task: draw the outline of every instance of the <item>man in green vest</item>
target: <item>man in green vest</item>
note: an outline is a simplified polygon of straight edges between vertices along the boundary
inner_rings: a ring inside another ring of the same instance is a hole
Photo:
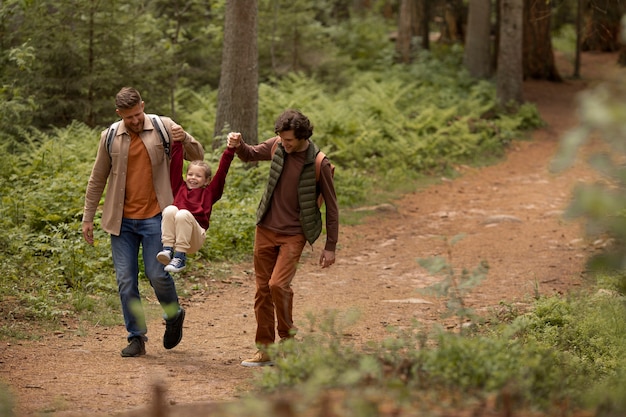
[[[254,265],[256,278],[255,311],[257,326],[255,341],[258,350],[253,357],[242,362],[242,366],[261,366],[274,365],[265,348],[276,341],[276,332],[281,340],[293,337],[297,330],[293,322],[293,291],[291,286],[301,254],[307,242],[312,245],[322,232],[322,217],[316,198],[321,194],[326,204],[326,242],[318,263],[323,269],[335,263],[335,251],[338,238],[338,208],[331,165],[326,157],[316,160],[319,149],[310,139],[313,132],[313,126],[305,115],[295,110],[285,110],[275,122],[275,136],[255,146],[246,144],[239,133],[231,132],[228,136],[229,146],[235,147],[237,156],[244,162],[272,160],[267,187],[258,207],[254,249]]]

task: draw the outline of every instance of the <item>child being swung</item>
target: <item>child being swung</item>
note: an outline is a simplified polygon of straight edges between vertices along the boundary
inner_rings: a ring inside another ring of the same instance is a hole
[[[197,252],[204,243],[210,220],[213,205],[222,197],[226,176],[235,154],[234,147],[228,146],[223,152],[216,175],[211,179],[211,168],[206,162],[199,160],[189,162],[185,181],[182,176],[183,166],[183,148],[182,143],[173,141],[171,152],[170,179],[174,200],[173,204],[164,209],[162,215],[162,238],[163,250],[157,254],[158,261],[165,265],[165,272],[179,272],[186,267],[186,255]]]

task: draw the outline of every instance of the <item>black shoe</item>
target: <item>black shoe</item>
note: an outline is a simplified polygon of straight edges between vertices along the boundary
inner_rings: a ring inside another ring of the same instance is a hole
[[[146,353],[145,346],[145,341],[140,337],[132,337],[129,341],[128,346],[121,351],[121,357],[135,357],[147,354]]]
[[[185,311],[181,306],[179,313],[175,318],[170,320],[166,320],[166,328],[165,333],[163,339],[163,345],[165,349],[171,349],[178,345],[182,339],[183,325],[184,320],[185,316]]]

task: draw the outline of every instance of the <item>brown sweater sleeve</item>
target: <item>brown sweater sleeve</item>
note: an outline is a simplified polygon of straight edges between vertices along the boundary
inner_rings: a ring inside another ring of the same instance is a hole
[[[324,198],[326,209],[326,237],[325,250],[331,251],[335,252],[338,239],[339,221],[339,214],[337,200],[332,173],[331,172],[330,163],[327,158],[324,158],[320,172],[320,191]]]
[[[279,138],[279,136],[276,136],[265,141],[257,145],[250,145],[242,141],[240,146],[236,148],[236,154],[242,161],[247,162],[266,160],[272,160],[272,148],[274,144]]]

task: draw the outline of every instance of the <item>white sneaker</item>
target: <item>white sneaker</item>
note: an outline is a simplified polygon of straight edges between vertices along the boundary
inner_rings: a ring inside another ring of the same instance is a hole
[[[185,268],[186,264],[186,262],[185,258],[184,258],[176,256],[165,266],[164,270],[168,272],[172,272],[176,273],[181,271]]]
[[[171,248],[165,248],[157,254],[156,257],[159,262],[164,265],[168,265],[171,261],[172,255],[173,252]]]

